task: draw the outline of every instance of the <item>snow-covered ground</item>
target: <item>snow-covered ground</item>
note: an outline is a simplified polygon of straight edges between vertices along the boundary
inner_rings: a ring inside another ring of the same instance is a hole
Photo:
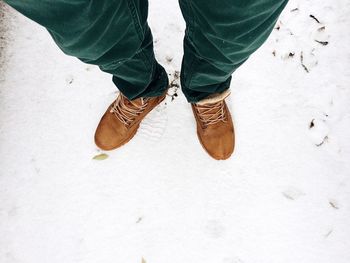
[[[63,53],[57,48],[44,29],[0,3],[0,263],[39,263],[140,263],[142,258],[149,263],[350,263],[350,257],[350,14],[350,2],[346,0],[292,0],[286,8],[269,40],[234,75],[230,103],[236,127],[237,145],[235,153],[230,160],[223,162],[212,160],[202,149],[196,137],[194,120],[190,108],[182,94],[160,107],[146,120],[137,136],[126,146],[113,152],[104,160],[92,160],[100,152],[93,143],[94,130],[103,112],[116,95],[110,76]],[[171,75],[180,69],[184,23],[176,0],[150,0],[150,23],[154,34],[157,57]]]

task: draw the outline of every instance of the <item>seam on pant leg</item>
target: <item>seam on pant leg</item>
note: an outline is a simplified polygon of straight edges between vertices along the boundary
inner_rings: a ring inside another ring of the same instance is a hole
[[[189,80],[188,81],[188,86],[186,87],[190,88],[193,80],[194,70],[198,64],[198,59],[194,56],[189,70],[190,72]]]
[[[139,39],[142,41],[143,41],[144,37],[143,30],[142,32],[142,27],[140,25],[139,17],[138,17],[135,5],[134,6],[133,0],[127,0],[127,2],[129,9],[130,12],[134,23],[134,26],[138,34]]]
[[[137,13],[136,7],[133,1],[135,0],[127,0],[128,6],[133,19],[134,26],[138,34],[139,40],[140,38],[141,43],[143,43],[145,36],[145,35],[142,29],[139,17]],[[142,61],[146,69],[149,69],[152,74],[154,70],[154,66],[152,62],[146,54],[143,48],[140,48],[142,49],[138,52],[145,58]]]
[[[189,36],[194,38],[194,34],[195,18],[194,13],[192,5],[191,0],[184,0],[186,4],[188,7],[189,12],[190,12],[193,14],[188,17],[192,18],[189,25]]]
[[[190,1],[192,0],[183,0],[187,7],[189,13],[188,17],[191,19],[188,24],[188,29],[187,40],[194,48],[195,31],[195,17],[192,5]],[[185,83],[188,89],[190,86],[193,74],[193,70],[192,69],[195,62],[196,58],[194,55],[191,60],[187,69],[188,70],[187,77],[185,80]],[[193,42],[192,40],[193,38]]]
[[[200,55],[196,53],[193,53],[194,55],[192,59],[191,63],[189,67],[189,71],[188,76],[189,76],[187,86],[187,88],[190,88],[192,83],[195,70],[199,62],[198,56]],[[196,18],[194,10],[193,12],[192,0],[188,0],[189,11],[190,10],[192,14],[192,19],[192,39],[189,40],[194,49],[194,51],[196,51],[195,49],[196,23]]]

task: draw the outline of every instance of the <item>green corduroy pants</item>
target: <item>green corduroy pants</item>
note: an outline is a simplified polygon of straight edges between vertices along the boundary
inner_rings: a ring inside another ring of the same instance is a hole
[[[113,75],[113,81],[119,90],[130,99],[141,97],[151,97],[161,95],[168,86],[168,77],[163,67],[156,61],[153,49],[153,42],[151,30],[147,23],[148,7],[148,0],[4,0],[10,5],[26,16],[47,28],[54,40],[64,53],[79,58],[82,62],[98,65],[100,69]],[[232,74],[250,55],[262,45],[271,32],[281,12],[287,3],[287,0],[179,0],[180,7],[186,22],[186,28],[184,42],[184,53],[181,72],[181,84],[183,92],[189,102],[196,102],[214,93],[220,93],[229,88]]]

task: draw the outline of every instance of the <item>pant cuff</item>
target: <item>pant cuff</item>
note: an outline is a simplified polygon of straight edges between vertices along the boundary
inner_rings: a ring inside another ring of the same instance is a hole
[[[198,105],[203,105],[216,103],[223,100],[227,98],[231,93],[229,89],[226,90],[220,93],[216,93],[212,94],[205,98],[201,100],[196,103]]]

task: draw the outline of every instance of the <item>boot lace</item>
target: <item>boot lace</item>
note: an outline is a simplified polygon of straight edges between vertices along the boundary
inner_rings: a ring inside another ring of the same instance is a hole
[[[125,126],[129,126],[146,108],[148,106],[149,98],[140,98],[141,102],[141,106],[133,101],[127,99],[124,95],[120,93],[120,94],[113,105],[110,111],[112,113],[113,113],[118,120],[122,122]]]
[[[205,127],[215,124],[222,121],[222,122],[226,122],[226,117],[224,105],[224,101],[220,101],[212,104],[201,105],[195,104],[195,107],[198,114],[198,117]]]

